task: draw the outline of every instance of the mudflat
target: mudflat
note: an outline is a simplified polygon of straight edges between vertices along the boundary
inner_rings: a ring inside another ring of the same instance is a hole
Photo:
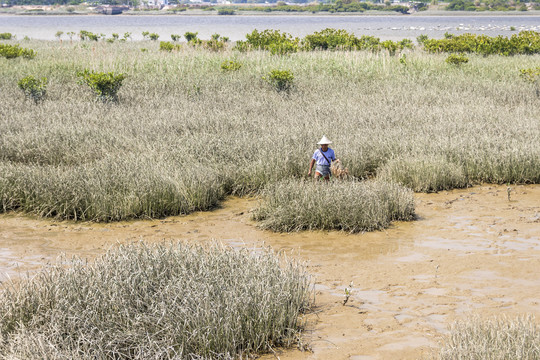
[[[259,230],[249,215],[259,200],[252,198],[231,198],[214,211],[154,220],[107,223],[79,223],[36,218],[14,213],[0,215],[0,271],[2,280],[30,275],[63,254],[69,257],[75,255],[91,259],[117,243],[136,241],[160,242],[174,240],[205,243],[216,241],[233,246],[261,247],[268,246],[306,262],[315,282],[316,309],[314,313],[306,316],[305,342],[312,351],[279,350],[262,358],[301,359],[418,359],[436,353],[449,325],[455,320],[479,316],[532,314],[540,318],[540,279],[537,274],[540,263],[540,185],[506,186],[483,185],[471,188],[430,194],[415,194],[417,221],[394,223],[388,230],[354,235],[341,232],[306,232],[282,234]],[[352,281],[352,291],[347,303],[343,305],[345,290]]]

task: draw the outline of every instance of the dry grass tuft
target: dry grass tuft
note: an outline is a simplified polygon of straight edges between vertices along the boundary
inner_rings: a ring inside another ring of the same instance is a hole
[[[451,332],[439,354],[439,360],[469,359],[474,360],[506,360],[510,359],[531,360],[540,359],[540,326],[533,316],[510,318],[503,317],[487,320],[476,318],[469,319],[465,321],[457,322],[451,327]]]
[[[263,191],[261,204],[254,213],[253,218],[260,221],[260,228],[283,232],[306,230],[340,230],[351,232],[371,231],[386,228],[394,220],[411,220],[414,216],[414,201],[412,191],[396,184],[374,181],[361,182],[355,181],[322,181],[287,180],[270,185]]]
[[[16,284],[8,284],[0,296],[0,359],[231,359],[268,351],[275,346],[287,346],[294,342],[301,330],[299,314],[309,307],[311,300],[311,281],[302,265],[277,255],[267,248],[253,251],[224,248],[216,246],[205,248],[176,243],[168,245],[148,245],[140,244],[121,246],[109,252],[90,264],[80,259],[74,259],[46,267],[36,275]]]
[[[457,188],[462,188],[467,186],[468,182],[462,166],[453,163],[440,156],[421,156],[414,158],[399,158],[393,159],[379,168],[377,176],[381,180],[399,183],[410,188],[416,192],[434,192]]]

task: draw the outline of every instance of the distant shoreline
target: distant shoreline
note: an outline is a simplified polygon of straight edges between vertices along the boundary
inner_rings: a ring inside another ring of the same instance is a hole
[[[481,17],[498,16],[521,17],[540,17],[540,10],[518,11],[485,11],[479,12],[463,11],[429,10],[407,14],[403,14],[392,11],[377,11],[371,10],[363,12],[338,12],[334,13],[324,12],[297,12],[275,11],[269,13],[260,11],[250,11],[246,10],[237,12],[233,15],[220,15],[216,12],[205,11],[196,9],[175,13],[166,10],[144,11],[135,11],[131,10],[115,15],[107,15],[95,12],[78,12],[52,11],[48,10],[31,12],[31,10],[36,8],[32,6],[16,7],[17,11],[10,11],[11,8],[0,9],[0,16],[116,16],[177,16],[181,17],[186,16],[259,16],[263,17],[282,16],[312,17],[323,16],[333,17],[348,16],[375,16],[379,17],[388,16],[405,17],[409,16],[414,17]]]

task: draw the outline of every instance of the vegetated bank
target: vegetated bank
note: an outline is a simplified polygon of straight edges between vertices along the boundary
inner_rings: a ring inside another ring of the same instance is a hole
[[[378,41],[366,48],[359,46],[372,40],[334,31],[311,36],[314,52],[295,47],[295,41],[287,41],[268,46],[243,45],[245,49],[233,50],[229,44],[217,45],[221,38],[160,50],[159,41],[105,41],[57,42],[23,41],[22,46],[36,51],[34,59],[0,58],[0,91],[8,95],[0,105],[0,207],[2,211],[19,210],[51,217],[103,221],[173,215],[214,208],[229,194],[257,193],[268,184],[303,176],[317,140],[323,133],[333,140],[336,153],[356,180],[384,174],[385,178],[412,186],[406,179],[409,173],[421,174],[424,169],[436,169],[436,177],[414,176],[415,187],[426,192],[481,182],[500,183],[540,183],[540,149],[536,144],[540,134],[540,110],[535,81],[525,81],[519,70],[537,68],[540,55],[488,56],[469,54],[467,64],[455,65],[445,62],[447,55],[402,47],[384,46]],[[116,103],[98,101],[88,86],[78,83],[77,74],[85,69],[126,74]],[[17,88],[18,81],[30,75],[48,80],[46,97],[36,105]],[[291,82],[280,90],[281,80]]]
[[[232,359],[249,357],[257,353],[270,351],[273,347],[289,345],[298,341],[302,328],[301,314],[309,309],[313,300],[312,282],[303,265],[274,253],[268,249],[259,249],[255,252],[214,246],[207,248],[179,243],[164,245],[147,245],[142,243],[121,246],[110,251],[90,264],[80,259],[67,260],[45,267],[35,275],[14,284],[6,283],[0,295],[0,358],[133,359]]]

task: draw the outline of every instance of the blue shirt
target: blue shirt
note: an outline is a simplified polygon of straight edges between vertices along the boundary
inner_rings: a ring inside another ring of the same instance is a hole
[[[328,148],[326,152],[324,152],[319,147],[314,153],[312,159],[316,160],[316,164],[319,165],[324,165],[328,166],[330,165],[329,161],[333,161],[336,160],[334,151],[330,148]],[[328,160],[328,161],[325,159],[325,155]]]

